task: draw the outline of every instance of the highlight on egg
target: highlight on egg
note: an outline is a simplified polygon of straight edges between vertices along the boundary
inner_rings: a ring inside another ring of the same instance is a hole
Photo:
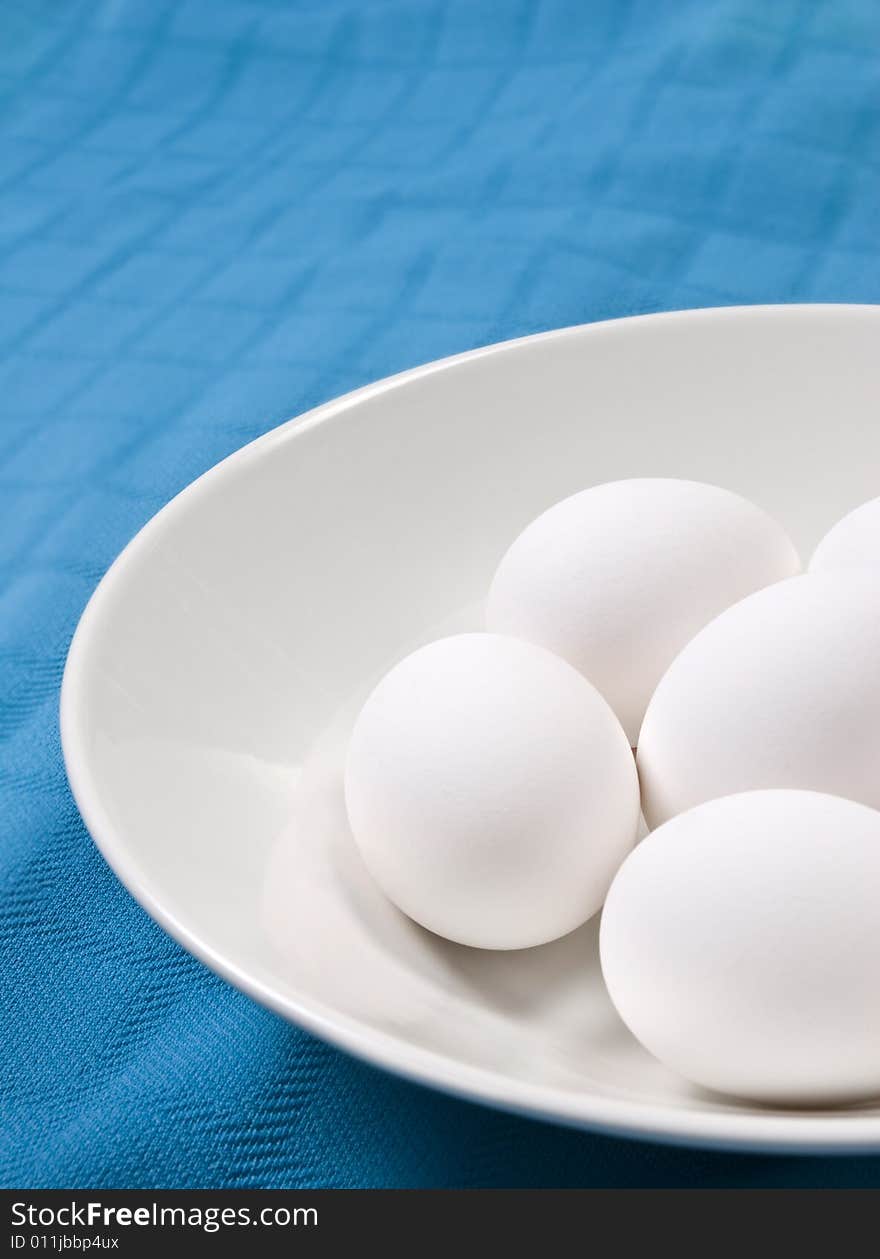
[[[861,804],[830,795],[794,790],[770,790],[719,798],[676,816],[645,839],[623,863],[608,894],[600,927],[601,964],[608,992],[623,1021],[648,1051],[688,1080],[706,1088],[766,1103],[829,1105],[880,1094],[880,919],[876,908],[880,886],[880,813]]]
[[[572,931],[599,910],[613,875],[635,841],[639,818],[638,784],[630,744],[613,713],[598,691],[565,661],[538,646],[490,633],[456,635],[424,646],[396,665],[375,688],[354,725],[345,768],[345,799],[352,832],[366,866],[390,900],[422,926],[459,943],[489,949],[515,949],[540,944]]]
[[[810,561],[809,570],[813,572],[861,570],[873,571],[875,575],[880,575],[880,498],[875,498],[852,511],[840,520],[822,539],[817,546]]]
[[[800,572],[799,554],[781,525],[759,507],[727,489],[688,480],[642,478],[607,483],[582,491],[550,508],[523,531],[503,557],[493,579],[487,602],[486,627],[493,632],[512,635],[550,650],[565,659],[595,685],[614,710],[634,746],[647,705],[663,673],[686,643],[717,614],[752,592]]]
[[[637,759],[645,818],[651,828],[704,801],[748,790],[786,787],[832,793],[880,809],[880,585],[868,573],[822,573],[798,576],[754,594],[719,615],[684,648],[662,678],[649,705],[640,735]]]

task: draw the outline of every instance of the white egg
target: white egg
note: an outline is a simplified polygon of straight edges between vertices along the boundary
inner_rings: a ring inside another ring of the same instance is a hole
[[[486,628],[533,642],[560,655],[592,681],[613,708],[634,746],[646,707],[659,678],[685,643],[719,612],[755,590],[801,571],[798,553],[780,525],[757,506],[726,489],[691,481],[668,479],[632,479],[600,485],[577,494],[552,507],[525,529],[503,558],[493,580],[487,605]]]
[[[650,703],[639,738],[638,763],[645,817],[652,827],[704,801],[742,791],[782,787],[828,792],[880,808],[880,585],[861,574],[807,574],[760,591],[719,615],[684,648],[662,679]]]
[[[601,963],[609,993],[624,1022],[647,1050],[687,1079],[708,1088],[770,1103],[834,1103],[880,1092],[880,813],[857,803],[813,792],[781,790],[752,792],[711,801],[668,822],[643,841],[624,862],[608,894],[600,930]]]
[[[810,572],[872,568],[875,573],[880,573],[880,497],[860,506],[840,520],[824,537],[817,546],[809,565]]]
[[[365,864],[387,896],[410,917],[436,933],[463,944],[494,949],[534,946],[568,933],[599,910],[614,873],[635,840],[639,816],[638,786],[631,749],[609,706],[588,682],[559,657],[514,639],[475,633],[446,638],[419,649],[391,670],[372,693],[354,726],[345,771],[345,796],[351,828]]]

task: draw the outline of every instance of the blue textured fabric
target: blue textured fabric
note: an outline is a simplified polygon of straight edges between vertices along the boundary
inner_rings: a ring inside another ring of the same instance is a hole
[[[589,0],[3,0],[0,16],[0,936],[3,1071],[0,1182],[21,1186],[880,1185],[880,1159],[757,1159],[655,1147],[556,1129],[443,1098],[356,1063],[261,1010],[182,952],[137,908],[94,850],[66,787],[56,726],[57,695],[67,644],[87,597],[120,547],[167,499],[215,461],[288,416],[352,387],[409,365],[512,335],[635,312],[725,303],[880,300],[879,11],[875,1]]]

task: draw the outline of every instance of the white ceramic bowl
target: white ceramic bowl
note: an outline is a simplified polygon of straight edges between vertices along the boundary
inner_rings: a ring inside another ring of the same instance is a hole
[[[139,901],[180,942],[233,983],[316,1034],[387,1069],[464,1096],[565,1123],[678,1142],[767,1150],[880,1151],[880,1105],[825,1112],[774,1111],[698,1092],[652,1060],[631,1038],[610,1006],[599,972],[595,923],[541,949],[496,955],[453,946],[416,927],[385,902],[363,869],[347,830],[341,791],[342,756],[353,715],[372,683],[407,650],[444,632],[479,626],[482,600],[496,563],[520,528],[555,500],[591,484],[632,475],[706,479],[747,495],[780,517],[808,557],[812,544],[848,509],[878,494],[880,307],[785,306],[672,313],[568,329],[475,351],[372,385],[280,427],[207,472],[155,517],[116,560],[87,607],[69,652],[60,705],[64,756],[77,803],[104,856]]]

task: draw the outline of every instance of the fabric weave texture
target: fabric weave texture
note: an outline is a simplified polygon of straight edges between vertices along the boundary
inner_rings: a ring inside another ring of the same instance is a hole
[[[8,1186],[124,1187],[880,1185],[880,1158],[758,1158],[653,1146],[553,1128],[442,1097],[350,1060],[261,1009],[188,956],[150,921],[108,870],[88,837],[65,783],[57,727],[58,690],[69,639],[93,587],[132,533],[192,478],[251,438],[318,402],[409,365],[519,334],[633,313],[729,303],[880,300],[880,10],[872,0],[677,0],[25,0],[5,0],[0,9],[0,944],[2,1031],[0,1182]]]

